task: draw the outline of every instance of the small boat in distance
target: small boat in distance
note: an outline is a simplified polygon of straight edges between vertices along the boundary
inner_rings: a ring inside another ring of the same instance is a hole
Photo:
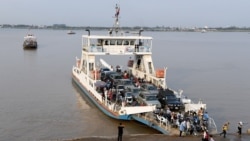
[[[37,41],[36,37],[32,34],[26,34],[28,35],[24,37],[23,48],[28,49],[36,49],[37,47]]]
[[[206,33],[207,32],[206,29],[202,29],[201,32],[202,33]]]
[[[75,34],[75,32],[71,30],[70,30],[66,33],[70,35]]]

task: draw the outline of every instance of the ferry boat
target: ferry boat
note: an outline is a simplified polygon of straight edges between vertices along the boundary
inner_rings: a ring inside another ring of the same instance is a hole
[[[28,49],[30,49],[35,48],[33,49],[37,48],[37,41],[36,37],[32,34],[28,34],[24,37],[23,48]]]
[[[120,7],[116,4],[115,23],[112,29],[105,35],[91,35],[90,28],[85,30],[89,33],[82,36],[82,41],[81,58],[76,57],[76,63],[72,69],[72,79],[82,91],[103,113],[112,118],[119,120],[135,120],[155,129],[164,134],[171,134],[178,129],[174,128],[164,116],[159,114],[162,109],[157,105],[147,103],[138,99],[138,93],[137,95],[128,89],[138,88],[137,83],[149,83],[157,87],[162,90],[168,90],[177,97],[185,104],[185,109],[181,112],[198,111],[201,107],[206,110],[206,104],[201,102],[197,103],[194,103],[182,95],[183,90],[175,91],[167,87],[166,80],[166,72],[168,68],[164,67],[161,69],[155,69],[154,66],[152,56],[152,42],[153,38],[148,36],[142,36],[143,29],[139,30],[137,35],[126,35],[121,29],[119,25],[119,19]],[[120,64],[114,67],[101,58],[98,62],[98,57],[110,55],[123,56],[125,55],[130,56],[128,60],[127,69],[125,70],[121,70]],[[217,132],[215,123],[211,120],[212,122],[209,121],[209,129],[213,132]],[[122,78],[116,77],[118,75],[122,76]]]
[[[67,32],[67,34],[72,35],[72,34],[76,34],[74,31],[70,30]]]

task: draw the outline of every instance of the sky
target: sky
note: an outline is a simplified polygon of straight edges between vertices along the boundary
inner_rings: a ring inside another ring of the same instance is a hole
[[[65,24],[69,26],[102,26],[109,27],[114,24],[115,6],[117,3],[120,7],[120,26],[144,26],[153,27],[157,26],[174,27],[227,27],[231,26],[244,27],[250,27],[250,0],[1,0],[0,5],[0,24],[17,24],[38,25],[42,25]]]

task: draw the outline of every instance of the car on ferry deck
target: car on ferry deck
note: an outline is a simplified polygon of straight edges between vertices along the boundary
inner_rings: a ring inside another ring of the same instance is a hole
[[[125,87],[125,88],[134,86],[133,82],[129,79],[119,79],[118,81],[117,79],[117,84],[120,85],[124,85]]]
[[[152,84],[148,83],[143,83],[142,85],[141,83],[140,89],[143,91],[147,91],[151,93],[158,93],[158,90],[156,86]]]
[[[157,95],[155,92],[154,94],[147,91],[142,91],[144,92],[140,92],[137,98],[138,102],[143,105],[150,106],[155,105],[157,109],[158,108],[161,108],[161,104],[158,99],[157,96]]]
[[[110,69],[105,67],[101,67],[99,71],[101,72],[112,71]]]
[[[107,76],[109,79],[110,79],[114,86],[116,86],[118,82],[118,80],[122,79],[122,75],[121,75],[118,73],[113,73]]]
[[[138,87],[132,86],[131,87],[127,87],[126,90],[126,91],[131,92],[134,97],[137,98],[140,92],[140,89]]]
[[[164,89],[166,90],[160,90],[157,96],[157,97],[160,102],[163,108],[164,107],[166,106],[169,107],[171,111],[175,111],[184,110],[185,106],[180,99],[181,98],[177,98],[173,91],[168,89]]]
[[[113,71],[105,71],[101,72],[100,76],[102,81],[105,81],[111,78],[108,77],[112,74],[117,74],[117,72]]]

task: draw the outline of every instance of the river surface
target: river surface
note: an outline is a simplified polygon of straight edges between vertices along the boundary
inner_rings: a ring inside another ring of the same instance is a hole
[[[75,62],[76,56],[80,57],[81,53],[81,35],[86,34],[86,31],[76,31],[76,35],[68,35],[66,30],[30,30],[38,39],[38,48],[35,50],[22,50],[23,37],[28,33],[28,30],[22,29],[0,29],[0,120],[0,141],[11,141],[58,140],[78,138],[86,136],[112,136],[116,135],[119,121],[111,119],[102,113],[91,103],[85,98],[81,98],[79,89],[72,83],[71,76],[71,69]],[[237,130],[236,126],[239,121],[250,122],[249,104],[250,94],[250,67],[249,63],[250,57],[250,34],[246,32],[209,32],[205,33],[193,32],[144,32],[141,34],[154,37],[153,48],[153,56],[154,64],[156,68],[168,67],[167,76],[167,86],[175,90],[184,89],[184,94],[196,102],[200,99],[207,104],[207,112],[215,121],[220,132],[223,123],[227,121],[231,123],[229,132],[234,134]],[[125,126],[124,134],[154,134],[158,132],[136,122],[124,122]],[[102,57],[113,65],[119,64],[117,57],[104,56]],[[127,64],[128,56],[123,56],[121,60],[123,64]],[[243,127],[243,133],[250,127],[248,123]],[[96,31],[90,34],[101,33],[106,33],[102,31]],[[241,140],[250,140],[243,136]]]

